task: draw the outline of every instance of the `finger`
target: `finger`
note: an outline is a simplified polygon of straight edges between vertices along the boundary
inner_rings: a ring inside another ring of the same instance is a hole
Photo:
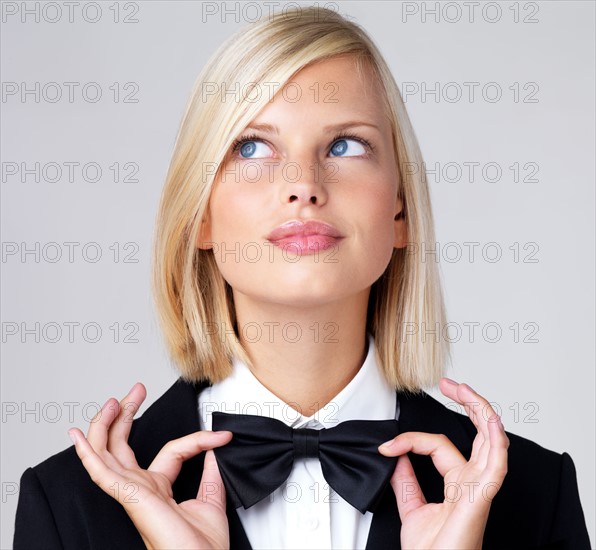
[[[499,418],[491,404],[486,399],[476,392],[468,384],[460,384],[448,378],[445,377],[440,380],[440,388],[443,394],[464,405],[469,416],[478,431],[478,434],[473,443],[470,459],[470,463],[475,463],[482,470],[486,469],[489,454],[492,445],[489,428],[491,423],[499,422]],[[506,437],[503,430],[501,437]],[[501,439],[501,444],[505,440]]]
[[[94,483],[122,505],[137,528],[147,547],[152,548],[156,547],[151,541],[157,538],[162,534],[176,521],[180,519],[177,510],[168,504],[164,504],[163,498],[149,489],[142,483],[136,482],[123,475],[124,471],[120,472],[110,469],[86,439],[80,430],[74,428],[68,431],[74,443],[77,454]]]
[[[468,385],[464,383],[458,383],[444,376],[439,383],[439,387],[442,393],[456,402],[463,405],[466,412],[478,429],[478,415],[482,408],[487,401],[478,394]]]
[[[506,434],[501,421],[493,422],[489,423],[490,441],[490,447],[488,453],[486,468],[485,472],[488,477],[497,484],[501,484],[508,470],[508,450],[510,442]]]
[[[407,515],[412,511],[428,503],[427,502],[420,487],[407,453],[399,456],[396,468],[390,482],[395,494],[400,518],[403,522]]]
[[[232,438],[232,432],[228,431],[215,432],[209,431],[199,431],[177,439],[169,441],[160,451],[154,459],[148,469],[150,471],[158,472],[166,476],[172,485],[179,474],[183,462],[205,450],[207,450],[227,444]]]
[[[199,489],[197,495],[197,499],[203,502],[212,504],[225,511],[226,503],[226,495],[223,483],[219,470],[214,452],[212,450],[208,450],[205,455],[205,459],[203,473]]]
[[[463,383],[459,384],[451,379],[445,377],[440,380],[439,385],[441,392],[446,396],[463,405],[468,415],[474,424],[478,431],[488,441],[489,437],[488,426],[488,419],[492,417],[496,414],[492,406],[484,397],[479,394],[468,385]]]
[[[101,489],[124,505],[123,499],[126,497],[119,491],[113,488],[123,487],[130,481],[122,475],[123,470],[110,468],[103,460],[78,428],[72,428],[68,432],[74,444],[76,452],[84,467],[89,474],[93,482],[97,484]]]
[[[121,470],[123,466],[119,461],[108,452],[107,448],[109,429],[115,419],[117,418],[120,411],[120,405],[114,398],[110,398],[92,419],[90,423],[86,440],[98,455],[100,455],[108,467]]]
[[[482,461],[481,455],[486,457],[487,449],[490,445],[489,441],[486,440],[482,434],[478,433],[477,434],[473,441],[472,450],[470,457],[470,461],[478,463]]]
[[[443,478],[451,469],[465,465],[467,461],[451,441],[444,434],[432,434],[421,432],[404,432],[393,439],[379,446],[379,451],[386,456],[395,456],[402,455],[410,451],[422,455],[430,455],[435,466]]]
[[[146,389],[144,385],[140,383],[136,383],[125,397],[120,402],[120,411],[117,417],[109,428],[108,433],[107,449],[121,464],[127,468],[136,468],[138,465],[134,453],[128,444],[128,439],[132,425],[134,416],[146,397]]]

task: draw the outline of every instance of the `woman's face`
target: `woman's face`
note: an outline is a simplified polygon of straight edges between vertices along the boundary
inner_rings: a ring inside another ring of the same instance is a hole
[[[383,113],[380,91],[367,66],[362,78],[358,77],[353,57],[343,56],[315,63],[301,70],[279,91],[239,137],[241,141],[228,155],[213,188],[208,216],[203,223],[197,246],[212,249],[221,273],[236,293],[243,293],[247,299],[293,306],[317,306],[367,291],[388,265],[393,248],[406,246],[405,221],[393,219],[403,206],[397,199],[398,175],[390,125]]]

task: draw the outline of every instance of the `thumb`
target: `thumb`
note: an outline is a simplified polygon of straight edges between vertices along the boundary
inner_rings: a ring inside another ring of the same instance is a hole
[[[427,502],[422,492],[411,463],[406,453],[399,456],[396,468],[390,482],[396,496],[396,499],[401,522],[403,522],[405,517],[412,511],[428,503]]]
[[[202,478],[197,495],[197,499],[204,503],[210,503],[224,510],[225,512],[226,504],[226,493],[213,450],[208,450],[205,454],[205,458]]]

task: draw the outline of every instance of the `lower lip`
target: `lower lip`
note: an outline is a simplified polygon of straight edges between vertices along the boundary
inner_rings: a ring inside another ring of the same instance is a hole
[[[318,253],[320,251],[335,247],[339,244],[340,238],[323,235],[313,234],[315,235],[297,235],[273,241],[271,241],[273,245],[281,248],[286,251],[300,255],[309,255]]]

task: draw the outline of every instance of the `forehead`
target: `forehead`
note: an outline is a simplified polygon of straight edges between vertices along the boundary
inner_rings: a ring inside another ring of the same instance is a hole
[[[371,92],[375,87],[375,80],[373,71],[368,62],[362,61],[359,64],[356,55],[341,55],[311,63],[299,71],[290,79],[288,83],[295,82],[299,83],[303,82],[316,81],[320,82],[321,84],[333,82],[341,82],[344,86],[346,92],[365,89]],[[360,64],[360,70],[357,69]]]
[[[278,122],[286,118],[294,119],[298,116],[301,120],[310,113],[319,121],[346,117],[355,118],[363,117],[380,122],[383,117],[383,92],[371,67],[365,62],[360,64],[362,70],[358,70],[356,57],[352,55],[343,55],[315,62],[298,71],[275,94],[272,99],[255,119],[257,123],[262,121],[273,122],[269,118],[275,118]]]

